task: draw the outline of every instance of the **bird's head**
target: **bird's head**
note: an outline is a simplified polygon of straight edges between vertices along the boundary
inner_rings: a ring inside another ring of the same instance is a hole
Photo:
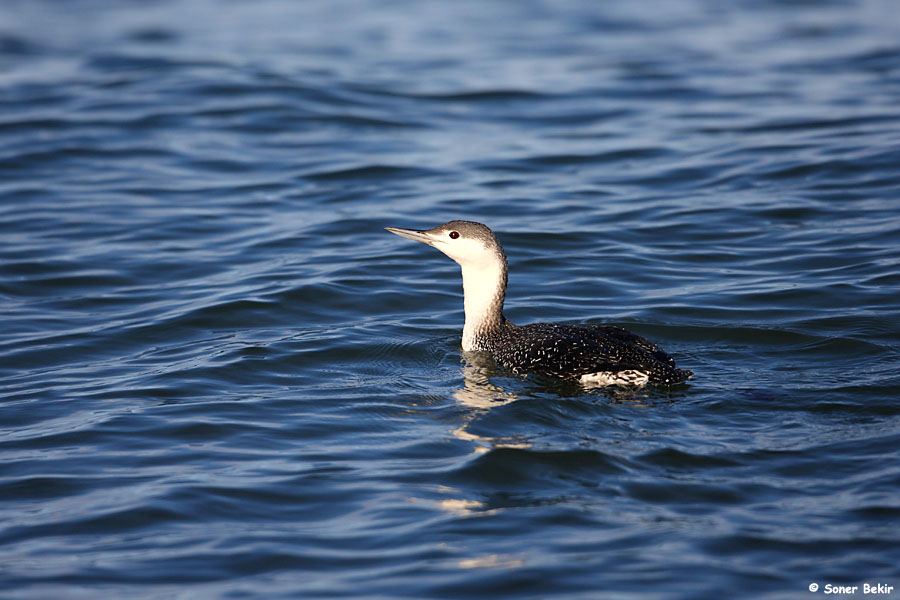
[[[488,227],[480,223],[470,221],[454,220],[428,230],[415,230],[389,227],[385,230],[400,236],[427,244],[439,250],[461,265],[464,269],[468,267],[482,268],[496,264],[498,260],[505,263],[505,255],[496,237]]]

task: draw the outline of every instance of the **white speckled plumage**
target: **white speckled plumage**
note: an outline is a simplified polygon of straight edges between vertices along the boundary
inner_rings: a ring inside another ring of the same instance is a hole
[[[534,373],[578,380],[587,385],[618,385],[673,384],[682,382],[694,375],[691,371],[678,369],[672,358],[653,343],[622,328],[611,326],[544,323],[521,326],[512,325],[502,314],[507,284],[507,263],[505,254],[493,232],[482,223],[455,220],[429,230],[386,228],[392,233],[433,246],[460,264],[463,278],[465,317],[462,340],[463,351],[489,351],[499,364],[515,373]]]

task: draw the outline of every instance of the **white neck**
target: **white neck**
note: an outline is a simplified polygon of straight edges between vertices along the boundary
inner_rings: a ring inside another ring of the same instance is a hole
[[[499,258],[476,264],[468,264],[462,267],[464,294],[465,322],[462,341],[463,351],[484,350],[477,343],[478,333],[500,325],[503,319],[502,312],[507,280],[505,262]]]

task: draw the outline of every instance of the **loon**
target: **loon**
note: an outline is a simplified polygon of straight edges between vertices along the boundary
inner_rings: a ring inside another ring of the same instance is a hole
[[[516,374],[530,373],[574,380],[590,386],[624,385],[641,386],[647,384],[670,385],[684,382],[693,375],[692,371],[676,368],[674,359],[653,343],[623,328],[605,325],[544,323],[516,326],[503,316],[503,308],[508,280],[508,271],[506,255],[493,232],[485,225],[473,221],[453,220],[428,230],[418,230],[387,227],[386,230],[402,237],[424,243],[441,251],[460,265],[463,279],[465,321],[462,337],[462,349],[467,352],[476,351],[489,352],[500,366]]]

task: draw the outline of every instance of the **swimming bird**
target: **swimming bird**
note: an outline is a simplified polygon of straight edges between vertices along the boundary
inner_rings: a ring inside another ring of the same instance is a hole
[[[472,221],[454,220],[427,230],[418,230],[387,227],[388,232],[432,246],[460,264],[463,280],[465,320],[462,337],[462,349],[467,352],[476,351],[489,352],[500,366],[516,374],[530,373],[576,380],[590,386],[659,384],[668,385],[684,382],[693,375],[692,371],[676,368],[674,359],[653,343],[623,328],[606,325],[543,323],[516,326],[504,317],[503,308],[508,281],[508,269],[506,256],[494,233],[485,225]]]

